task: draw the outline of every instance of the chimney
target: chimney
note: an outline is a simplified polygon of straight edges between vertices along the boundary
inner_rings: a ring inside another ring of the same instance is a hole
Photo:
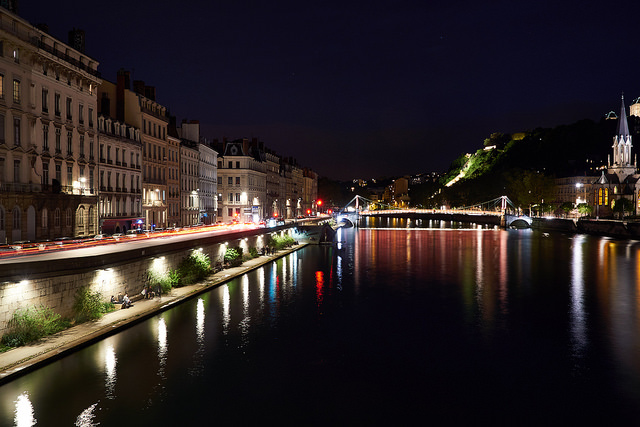
[[[125,122],[125,90],[129,90],[130,80],[130,73],[124,69],[120,69],[117,74],[116,101],[116,118],[118,121]]]
[[[145,96],[145,86],[144,81],[139,80],[135,80],[133,83],[133,91],[138,94]]]
[[[73,48],[81,53],[85,53],[85,31],[80,29],[73,28],[73,29],[69,31],[68,36],[68,44]]]

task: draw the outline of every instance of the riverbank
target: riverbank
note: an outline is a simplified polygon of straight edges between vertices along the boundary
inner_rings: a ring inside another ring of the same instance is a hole
[[[307,244],[299,244],[289,249],[279,251],[271,255],[263,255],[245,262],[240,266],[225,269],[211,275],[203,282],[196,284],[172,289],[170,294],[148,300],[141,299],[128,309],[119,309],[104,315],[101,319],[81,324],[44,338],[29,345],[15,348],[0,354],[0,385],[10,381],[19,376],[39,368],[51,362],[111,335],[159,313],[178,303],[184,301],[225,283],[243,274],[300,249]]]

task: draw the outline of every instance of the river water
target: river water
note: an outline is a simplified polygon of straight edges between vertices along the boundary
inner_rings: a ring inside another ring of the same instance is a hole
[[[437,222],[368,219],[357,229],[341,230],[339,247],[309,246],[14,381],[0,387],[0,426],[37,426],[244,425],[381,425],[409,423],[455,425],[464,422],[499,425],[580,424],[638,422],[640,405],[640,242],[525,230],[506,230]]]

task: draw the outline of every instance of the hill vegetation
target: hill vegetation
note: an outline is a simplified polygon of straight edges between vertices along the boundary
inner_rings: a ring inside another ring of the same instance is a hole
[[[411,206],[430,208],[445,205],[459,207],[472,205],[504,195],[522,207],[550,202],[555,191],[554,179],[558,177],[582,175],[598,175],[601,168],[606,165],[611,149],[611,142],[619,121],[602,119],[598,122],[586,119],[569,125],[562,125],[552,128],[540,128],[516,134],[493,133],[482,141],[478,141],[478,149],[472,153],[464,153],[452,161],[448,171],[441,176],[439,181],[410,186]],[[319,181],[319,196],[327,200],[337,200],[345,204],[356,194],[369,196],[367,187],[361,188],[349,183],[338,183],[325,178]],[[636,140],[640,129],[640,120],[632,116],[628,118],[630,129]],[[378,186],[386,180],[378,180]]]

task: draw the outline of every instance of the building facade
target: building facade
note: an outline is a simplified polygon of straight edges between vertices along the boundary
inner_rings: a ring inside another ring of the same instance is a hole
[[[257,222],[264,217],[264,205],[266,201],[266,163],[264,159],[264,152],[260,150],[260,145],[256,140],[240,139],[229,142],[225,141],[219,149],[221,153],[218,162],[218,182],[219,204],[222,221],[227,222],[235,220],[241,222]]]
[[[99,115],[98,120],[98,133],[99,151],[98,162],[99,198],[98,207],[100,226],[100,232],[109,234],[118,233],[125,233],[129,230],[142,227],[144,220],[142,216],[142,177],[141,170],[142,148],[139,130],[113,119],[109,116]]]
[[[97,232],[97,197],[95,185],[96,101],[96,90],[101,81],[97,72],[98,62],[83,53],[41,31],[16,15],[0,8],[0,190],[0,242],[32,241],[67,236],[86,236]]]
[[[594,216],[605,217],[612,216],[617,203],[624,203],[632,208],[631,213],[637,214],[640,206],[640,190],[638,183],[640,176],[637,172],[637,163],[632,153],[632,137],[629,131],[624,98],[622,98],[621,112],[618,119],[618,126],[616,134],[613,138],[612,157],[609,157],[607,170],[602,172],[601,176],[592,184],[592,191],[595,208]],[[627,213],[631,211],[625,209]]]

